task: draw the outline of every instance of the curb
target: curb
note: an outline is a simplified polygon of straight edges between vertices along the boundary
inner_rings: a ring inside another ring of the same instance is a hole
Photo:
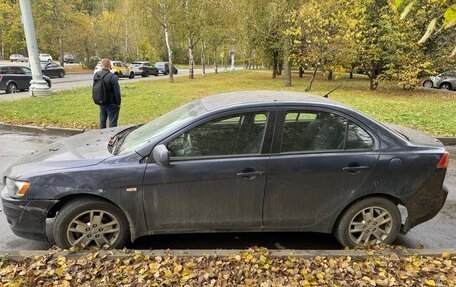
[[[63,136],[69,136],[78,134],[82,133],[86,130],[84,129],[71,128],[49,127],[40,127],[29,125],[16,125],[0,122],[0,129],[11,131],[25,132],[32,133],[36,133],[48,135]]]
[[[168,256],[173,257],[207,257],[212,258],[223,257],[227,257],[245,252],[246,250],[231,249],[229,250],[139,250],[102,250],[90,252],[90,251],[71,252],[66,250],[55,252],[45,250],[23,251],[0,251],[0,260],[4,260],[21,261],[27,258],[32,258],[38,256],[49,256],[52,258],[64,257],[70,259],[80,259],[85,257],[90,254],[94,254],[96,257],[103,258],[110,260],[117,259],[125,259],[139,253],[143,256],[148,256],[152,258],[159,256],[164,257]],[[443,254],[448,257],[452,257],[456,256],[456,249],[451,248],[449,249],[408,249],[386,250],[269,250],[269,256],[274,257],[285,257],[292,256],[298,258],[333,257],[345,257],[349,256],[353,258],[359,258],[377,256],[396,256],[401,257],[412,256],[435,257],[442,257]]]

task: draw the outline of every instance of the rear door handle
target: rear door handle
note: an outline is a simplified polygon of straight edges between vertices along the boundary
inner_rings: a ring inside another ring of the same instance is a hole
[[[362,170],[366,170],[370,168],[369,166],[348,166],[341,169],[344,171],[346,171],[350,173],[358,173],[362,171]]]
[[[264,174],[264,172],[262,171],[246,171],[248,172],[244,172],[236,173],[237,176],[240,176],[244,178],[245,179],[253,179],[257,177],[255,176],[260,176]]]

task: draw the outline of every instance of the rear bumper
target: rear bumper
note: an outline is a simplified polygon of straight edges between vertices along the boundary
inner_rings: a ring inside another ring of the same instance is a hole
[[[14,199],[8,196],[5,186],[1,194],[3,210],[11,229],[17,236],[29,239],[43,241],[49,241],[45,234],[46,226],[46,220],[47,214],[51,207],[59,201],[57,200],[26,200]]]

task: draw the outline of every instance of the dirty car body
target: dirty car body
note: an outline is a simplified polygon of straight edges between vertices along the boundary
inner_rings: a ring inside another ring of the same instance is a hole
[[[388,127],[336,101],[301,93],[268,91],[228,92],[197,100],[144,125],[93,131],[59,141],[11,166],[5,173],[2,199],[4,210],[12,230],[19,236],[37,240],[52,240],[45,236],[46,218],[57,217],[60,226],[53,226],[57,244],[67,247],[80,242],[95,244],[106,243],[116,247],[123,246],[128,235],[131,241],[144,235],[202,232],[299,231],[333,233],[342,245],[353,245],[369,242],[392,242],[399,231],[405,233],[415,226],[434,217],[444,204],[448,191],[443,185],[449,155],[439,141],[413,130],[400,127]],[[107,235],[93,228],[95,222],[105,227],[114,226]],[[97,236],[103,241],[90,241]]]

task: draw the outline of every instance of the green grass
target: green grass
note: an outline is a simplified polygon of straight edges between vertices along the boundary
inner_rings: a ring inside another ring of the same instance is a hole
[[[405,91],[392,84],[381,84],[377,91],[370,91],[367,79],[358,77],[350,81],[345,74],[340,74],[336,80],[331,81],[325,80],[321,75],[315,82],[312,90],[313,94],[322,95],[343,82],[343,86],[331,94],[330,97],[355,108],[383,122],[395,123],[417,129],[436,136],[456,136],[456,93],[442,92],[437,90],[419,89],[412,91]],[[238,71],[229,73],[222,72],[218,75],[210,74],[205,77],[197,74],[195,80],[190,80],[185,77],[175,78],[175,83],[171,84],[166,79],[131,83],[126,80],[121,82],[121,88],[123,97],[119,125],[147,122],[180,105],[207,95],[228,91],[262,89],[304,91],[309,79],[308,73],[301,79],[294,75],[292,88],[283,88],[283,78],[272,80],[270,71]],[[48,97],[29,98],[11,102],[0,102],[0,121],[17,124],[27,124],[51,126],[90,128],[96,128],[98,124],[98,107],[91,101],[91,88],[83,88],[60,92]]]

